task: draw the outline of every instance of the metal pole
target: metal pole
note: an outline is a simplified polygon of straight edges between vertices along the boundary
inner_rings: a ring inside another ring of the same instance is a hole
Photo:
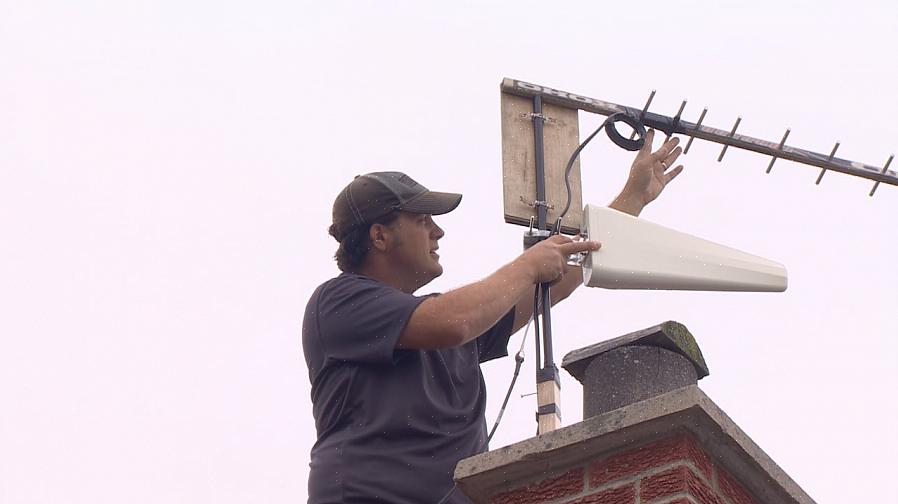
[[[560,385],[557,368],[554,362],[552,346],[550,287],[548,283],[538,285],[543,327],[543,362],[537,362],[537,395],[538,405],[537,418],[539,435],[560,428]],[[537,225],[539,230],[549,230],[549,225],[547,221],[548,205],[546,201],[546,193],[543,138],[545,117],[542,106],[542,97],[538,95],[533,97],[533,121],[535,156]]]

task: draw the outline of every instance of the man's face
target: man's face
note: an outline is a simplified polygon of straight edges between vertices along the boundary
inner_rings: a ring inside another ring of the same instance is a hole
[[[428,283],[442,274],[443,269],[439,262],[438,247],[438,240],[444,236],[444,232],[433,220],[430,214],[416,214],[401,212],[397,220],[390,224],[392,237],[390,251],[392,261],[401,275],[418,288]]]

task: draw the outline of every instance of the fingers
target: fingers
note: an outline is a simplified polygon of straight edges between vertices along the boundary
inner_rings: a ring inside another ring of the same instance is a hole
[[[652,154],[652,158],[656,161],[662,161],[673,152],[679,142],[679,138],[673,137],[668,140],[656,151]]]
[[[599,250],[601,246],[600,242],[589,240],[583,240],[579,239],[575,241],[568,237],[561,235],[553,235],[545,241],[557,246],[558,253],[565,257],[572,254],[582,252]]]
[[[584,240],[578,235],[575,240],[563,235],[553,235],[547,240],[558,245],[558,251],[565,255],[586,251],[594,251],[599,249],[601,245],[598,241]]]
[[[667,156],[663,158],[661,162],[665,167],[666,170],[673,166],[676,160],[682,153],[682,148],[677,147],[671,151]]]
[[[675,168],[667,172],[664,176],[664,181],[665,185],[672,180],[683,171],[684,166],[680,165]]]
[[[575,241],[568,237],[560,235],[554,235],[530,248],[524,253],[532,261],[535,268],[536,276],[534,280],[538,283],[553,282],[562,277],[567,267],[567,262],[571,255],[582,252],[597,251],[601,246],[599,242],[588,240],[579,240]]]
[[[601,246],[600,242],[589,240],[585,240],[583,241],[573,241],[560,245],[559,248],[562,253],[566,255],[582,252],[599,250]]]
[[[640,150],[640,154],[650,155],[652,150],[654,135],[654,129],[649,129],[646,134],[644,138],[644,144]]]
[[[640,151],[641,154],[650,155],[653,160],[658,161],[663,161],[669,166],[670,166],[682,150],[680,149],[674,157],[669,161],[666,160],[667,157],[672,155],[680,141],[678,137],[670,137],[656,152],[652,152],[655,129],[649,129],[645,136],[645,141]]]
[[[556,243],[567,243],[572,241],[572,239],[571,238],[561,234],[557,234],[549,237],[548,240],[550,240]]]

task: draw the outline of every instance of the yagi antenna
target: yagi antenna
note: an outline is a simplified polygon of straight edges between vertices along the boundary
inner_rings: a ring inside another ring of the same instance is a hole
[[[894,153],[882,168],[834,157],[839,144],[827,155],[785,145],[786,140],[791,130],[787,129],[780,142],[773,142],[735,133],[742,119],[738,118],[730,130],[722,130],[706,126],[702,124],[708,109],[703,110],[696,123],[680,120],[686,101],[682,103],[676,115],[672,117],[650,112],[649,108],[656,93],[654,89],[641,110],[522,81],[506,78],[501,85],[501,92],[528,98],[539,96],[543,102],[567,108],[586,111],[608,116],[618,113],[624,113],[638,119],[647,127],[662,131],[668,136],[680,134],[690,137],[683,152],[687,154],[695,138],[724,145],[717,161],[722,160],[729,146],[772,156],[766,172],[769,174],[776,159],[784,159],[798,163],[822,168],[816,182],[818,185],[826,171],[834,171],[870,180],[875,183],[868,195],[873,196],[880,183],[898,186],[898,172],[889,169]]]

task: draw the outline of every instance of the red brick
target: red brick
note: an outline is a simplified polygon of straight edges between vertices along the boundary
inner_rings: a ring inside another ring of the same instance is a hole
[[[726,471],[718,468],[718,486],[722,494],[734,504],[757,504],[757,501],[743,488],[741,484]]]
[[[648,501],[656,498],[669,496],[679,493],[685,492],[687,488],[685,471],[689,471],[685,466],[682,466],[651,476],[644,478],[640,481],[640,496],[642,501]]]
[[[690,495],[701,504],[724,504],[724,500],[719,495],[719,494],[693,473],[690,470],[688,473],[689,477],[687,482]]]
[[[647,503],[655,499],[672,496],[683,492],[703,504],[723,504],[723,500],[691,470],[685,466],[681,466],[641,479],[640,484],[640,495],[641,501]]]
[[[597,487],[616,480],[636,475],[652,468],[681,460],[688,460],[702,473],[709,479],[711,478],[712,464],[690,435],[682,433],[609,457],[592,465],[590,469],[590,487]]]
[[[631,484],[626,486],[603,490],[569,502],[568,504],[635,504],[636,500],[635,485]]]
[[[698,445],[695,439],[690,435],[684,434],[684,444],[687,455],[687,457],[706,478],[710,481],[712,476],[713,466],[710,460],[704,452]]]
[[[535,504],[574,495],[583,491],[585,473],[583,468],[578,468],[553,478],[549,478],[533,484],[494,496],[491,500],[491,504]]]

